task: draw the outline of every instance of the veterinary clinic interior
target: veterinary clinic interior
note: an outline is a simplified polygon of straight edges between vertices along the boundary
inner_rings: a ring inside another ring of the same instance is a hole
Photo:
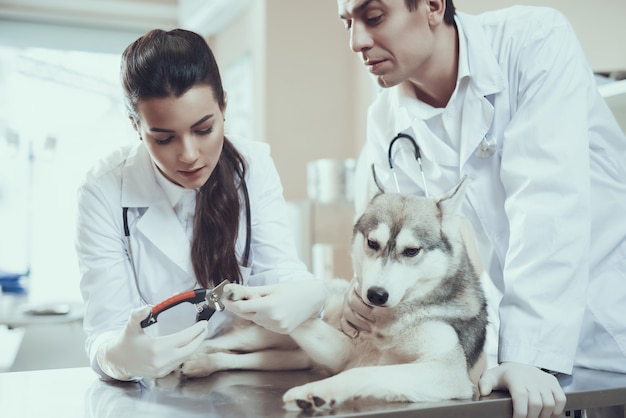
[[[91,369],[86,352],[79,270],[75,248],[78,188],[86,172],[103,156],[121,146],[137,142],[137,135],[128,120],[119,80],[120,56],[125,47],[150,29],[183,27],[203,35],[216,55],[228,101],[224,132],[269,144],[282,184],[298,256],[316,277],[352,279],[351,242],[355,217],[353,186],[357,160],[367,135],[367,110],[381,89],[349,47],[349,35],[338,16],[336,1],[303,0],[0,0],[0,416],[8,418],[41,415],[55,417],[164,416],[259,417],[299,416],[282,408],[281,396],[288,388],[320,378],[314,371],[282,372],[234,371],[181,384],[168,380],[145,382],[104,382]],[[584,0],[455,0],[456,9],[472,15],[517,4],[554,7],[570,20],[595,75],[599,90],[622,130],[626,130],[626,3],[621,0],[608,0],[596,5]],[[506,392],[493,392],[488,401],[449,401],[420,404],[368,404],[333,412],[334,416],[511,416],[511,400]],[[568,395],[568,410],[577,412],[593,407],[622,407],[626,402],[626,374],[581,372],[559,380]]]

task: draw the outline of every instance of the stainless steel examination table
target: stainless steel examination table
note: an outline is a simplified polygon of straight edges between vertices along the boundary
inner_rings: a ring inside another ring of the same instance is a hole
[[[103,382],[89,367],[51,370],[5,373],[0,373],[0,418],[39,417],[99,417],[173,417],[177,418],[196,417],[260,417],[303,417],[307,414],[283,410],[281,398],[284,392],[292,386],[321,378],[318,374],[308,371],[270,372],[237,371],[219,373],[210,377],[180,382],[174,377],[155,381],[139,382]],[[512,409],[510,397],[506,393],[498,392],[477,401],[450,401],[434,403],[355,403],[317,416],[382,417],[510,417]],[[560,378],[567,395],[567,409],[572,411],[590,408],[617,406],[622,412],[626,399],[626,375],[580,369],[571,376]]]

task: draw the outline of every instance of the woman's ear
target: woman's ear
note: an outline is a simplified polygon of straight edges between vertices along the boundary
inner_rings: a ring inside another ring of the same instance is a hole
[[[133,128],[139,135],[139,139],[141,140],[143,139],[139,131],[139,127],[137,122],[135,118],[131,116],[129,116],[129,119]]]

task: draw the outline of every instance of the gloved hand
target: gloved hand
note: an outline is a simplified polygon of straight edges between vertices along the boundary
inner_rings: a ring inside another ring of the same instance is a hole
[[[486,396],[494,390],[508,390],[512,398],[514,418],[538,418],[556,417],[563,414],[566,402],[566,397],[556,378],[552,375],[530,365],[513,362],[505,362],[496,367],[489,369],[484,373],[479,382],[479,388],[481,396]]]
[[[350,286],[349,290],[345,293],[343,314],[340,321],[340,325],[343,332],[352,338],[356,337],[360,331],[371,331],[371,325],[374,321],[374,317],[372,315],[372,307],[368,305],[363,301],[358,293],[357,287],[358,283],[357,280],[352,280]]]
[[[232,292],[232,297],[222,299],[226,309],[241,317],[249,320],[271,331],[282,334],[289,334],[306,320],[319,314],[324,307],[328,292],[323,280],[310,279],[287,281],[265,286],[244,286],[232,284],[224,286],[224,293]]]
[[[140,322],[149,314],[151,307],[146,306],[132,311],[125,328],[119,337],[109,340],[100,346],[96,355],[97,361],[102,371],[109,376],[118,380],[130,380],[140,377],[160,378],[169,374],[187,359],[200,345],[207,335],[206,321],[201,321],[186,329],[174,334],[157,337],[148,336],[141,327]]]

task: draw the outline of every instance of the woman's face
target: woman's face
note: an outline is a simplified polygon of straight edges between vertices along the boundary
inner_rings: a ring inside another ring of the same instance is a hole
[[[224,138],[224,109],[220,109],[219,105],[210,86],[202,85],[193,87],[180,97],[151,98],[139,101],[136,108],[138,115],[135,128],[144,142],[153,161],[164,176],[174,183],[188,189],[199,188],[207,181],[216,166],[221,154]]]

